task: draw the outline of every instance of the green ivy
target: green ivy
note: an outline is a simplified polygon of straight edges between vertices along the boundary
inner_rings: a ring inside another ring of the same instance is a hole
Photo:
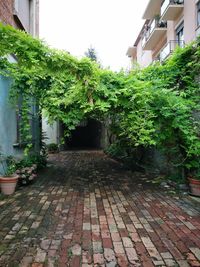
[[[30,107],[30,99],[34,99],[39,105],[39,112],[45,114],[51,123],[57,119],[66,125],[66,136],[78,125],[81,120],[91,117],[101,120],[107,119],[110,123],[110,130],[119,146],[124,146],[130,151],[138,147],[157,147],[164,150],[166,154],[171,155],[181,154],[181,160],[174,163],[190,169],[198,169],[200,154],[200,107],[199,102],[200,90],[200,53],[199,40],[183,48],[177,48],[171,57],[162,64],[156,63],[144,69],[136,69],[129,73],[121,71],[117,73],[110,70],[100,68],[98,64],[87,58],[79,60],[66,52],[49,48],[43,41],[36,39],[25,33],[8,26],[0,25],[0,74],[12,77],[13,81],[11,99],[15,104],[21,96],[23,100],[22,111],[22,135],[30,143],[31,138],[30,133],[28,111]],[[14,54],[18,60],[16,64],[9,63],[5,56],[10,54]]]

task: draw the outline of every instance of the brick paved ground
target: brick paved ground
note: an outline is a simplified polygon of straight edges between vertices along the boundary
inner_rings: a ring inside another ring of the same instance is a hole
[[[200,266],[200,214],[195,206],[188,201],[184,201],[174,196],[170,196],[158,189],[154,190],[145,184],[145,175],[127,171],[114,161],[107,158],[102,152],[65,152],[51,157],[52,164],[45,172],[41,174],[36,183],[17,192],[13,197],[0,199],[0,266],[23,266],[41,267],[88,266],[142,266],[146,267],[157,266]]]

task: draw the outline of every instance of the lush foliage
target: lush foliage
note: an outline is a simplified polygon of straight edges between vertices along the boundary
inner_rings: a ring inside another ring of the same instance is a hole
[[[20,107],[23,120],[22,135],[29,139],[31,138],[28,124],[29,118],[27,114],[32,100],[40,106],[39,112],[44,111],[50,122],[60,119],[67,127],[66,136],[74,129],[81,120],[91,117],[101,120],[107,119],[114,142],[115,151],[119,150],[124,156],[147,147],[157,147],[164,150],[170,161],[174,161],[175,166],[183,166],[191,170],[199,170],[200,162],[200,127],[199,84],[200,62],[200,49],[198,41],[183,49],[178,48],[172,56],[162,65],[158,63],[142,70],[137,69],[128,74],[122,71],[118,73],[99,68],[98,64],[87,58],[78,60],[66,52],[51,49],[39,40],[35,39],[23,32],[18,31],[8,26],[0,25],[0,64],[1,74],[13,77],[13,87],[11,98],[16,104],[21,96],[23,100]],[[10,64],[5,57],[9,54],[15,54],[18,64]]]
[[[2,175],[6,177],[12,176],[15,172],[16,170],[16,166],[14,158],[11,156],[6,156],[1,153],[0,154],[0,165],[2,168],[2,173],[0,173],[0,175]]]
[[[58,148],[59,149],[57,144],[53,143],[51,143],[47,145],[48,152],[53,153],[54,153],[58,152]]]

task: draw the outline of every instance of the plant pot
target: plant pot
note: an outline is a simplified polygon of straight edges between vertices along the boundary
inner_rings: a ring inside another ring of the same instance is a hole
[[[191,194],[195,196],[200,196],[200,180],[199,180],[192,178],[188,178],[189,182],[190,190]]]
[[[0,177],[0,180],[1,190],[4,195],[10,195],[14,193],[17,183],[18,179],[18,176],[16,175],[12,175],[14,176],[6,177]]]

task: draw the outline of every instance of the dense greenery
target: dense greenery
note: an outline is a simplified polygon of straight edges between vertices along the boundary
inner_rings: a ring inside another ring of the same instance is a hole
[[[89,117],[108,121],[114,142],[111,149],[125,153],[131,153],[139,148],[154,147],[165,150],[165,155],[178,166],[185,167],[191,171],[199,169],[200,163],[200,116],[199,95],[200,49],[198,41],[182,49],[178,48],[164,64],[156,63],[149,67],[142,70],[136,69],[128,74],[122,71],[118,73],[99,68],[98,64],[87,58],[79,60],[66,52],[52,49],[39,40],[35,39],[23,32],[16,30],[9,26],[0,25],[0,67],[2,75],[9,75],[14,79],[11,97],[16,103],[21,95],[23,99],[21,110],[23,121],[22,134],[30,138],[28,123],[28,111],[30,107],[30,99],[34,100],[40,107],[40,113],[43,109],[50,122],[58,119],[63,122],[68,130],[66,135],[77,126],[80,121]],[[10,64],[5,57],[9,54],[15,54],[18,64]]]

